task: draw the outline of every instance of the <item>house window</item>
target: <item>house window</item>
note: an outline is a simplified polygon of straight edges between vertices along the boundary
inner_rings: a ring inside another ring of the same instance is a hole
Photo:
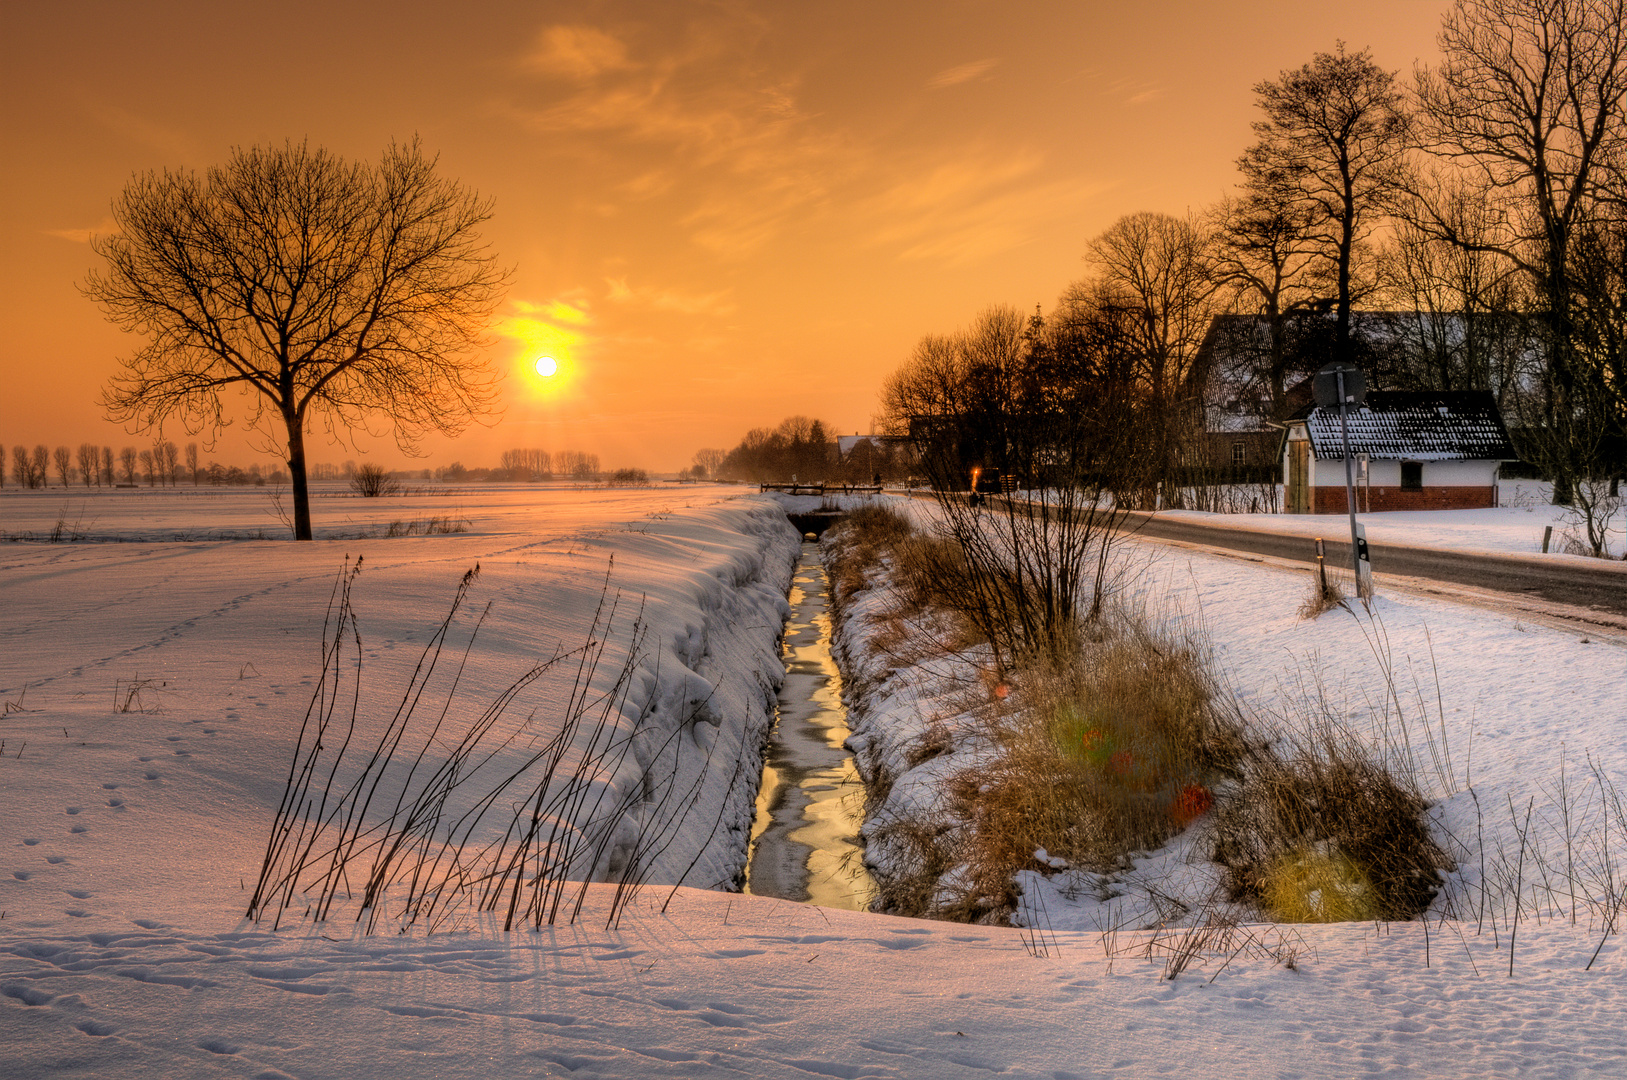
[[[1422,490],[1422,463],[1416,462],[1401,462],[1401,490]]]
[[[1244,465],[1246,457],[1246,450],[1244,442],[1233,442],[1231,449],[1231,461],[1233,465]]]

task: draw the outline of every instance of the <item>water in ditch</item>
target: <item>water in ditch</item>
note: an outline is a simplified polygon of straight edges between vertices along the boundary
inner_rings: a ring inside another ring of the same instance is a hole
[[[865,910],[875,887],[864,867],[858,831],[862,823],[863,789],[851,756],[842,746],[849,733],[841,693],[841,679],[830,652],[831,639],[828,582],[814,543],[804,544],[789,598],[792,611],[782,646],[786,669],[757,803],[747,870],[746,892],[833,907]]]

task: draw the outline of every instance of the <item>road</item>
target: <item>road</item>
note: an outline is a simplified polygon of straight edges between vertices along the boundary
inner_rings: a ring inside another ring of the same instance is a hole
[[[1511,554],[1481,554],[1368,543],[1374,573],[1406,576],[1510,594],[1620,616],[1627,616],[1627,563],[1538,558]],[[1309,564],[1316,562],[1312,537],[1263,532],[1136,512],[1126,530],[1148,538],[1171,540],[1206,548],[1236,551]],[[1347,568],[1350,564],[1348,531],[1341,521],[1324,540],[1329,567]]]

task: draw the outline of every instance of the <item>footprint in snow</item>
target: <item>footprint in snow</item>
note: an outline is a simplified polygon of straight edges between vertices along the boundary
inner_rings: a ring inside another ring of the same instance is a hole
[[[17,871],[13,871],[13,877],[20,881],[28,881],[32,876],[32,872],[19,870]]]
[[[102,786],[104,790],[115,790],[120,786],[116,783],[104,783]]]
[[[91,898],[93,894],[86,890],[80,889],[69,889],[64,891],[70,896],[77,899],[86,899]]]
[[[28,838],[23,840],[23,843],[28,846],[33,846],[38,844],[41,842],[39,838]]]
[[[65,813],[69,815],[76,815],[82,812],[83,808],[81,807],[74,807],[73,806],[65,808]]]
[[[150,781],[158,780],[160,777],[160,773],[153,771],[147,771],[144,775],[144,779]]]
[[[209,1039],[198,1042],[199,1048],[220,1055],[234,1055],[239,1053],[240,1049],[237,1045],[218,1039]]]
[[[27,1006],[44,1006],[54,999],[54,995],[24,984],[0,984],[0,994],[17,999]]]
[[[114,1025],[95,1021],[84,1021],[74,1026],[86,1035],[98,1037],[105,1037],[114,1034],[117,1029]]]
[[[71,827],[70,832],[74,834],[81,834],[88,831],[88,827],[77,824]]]
[[[121,798],[111,798],[107,800],[107,806],[114,808],[123,808],[124,804],[124,800]]]
[[[92,913],[77,908],[75,909],[65,909],[64,913],[72,917],[79,918],[90,918]]]
[[[46,857],[47,862],[54,865],[62,863],[66,861],[66,857],[59,855],[51,855]]]

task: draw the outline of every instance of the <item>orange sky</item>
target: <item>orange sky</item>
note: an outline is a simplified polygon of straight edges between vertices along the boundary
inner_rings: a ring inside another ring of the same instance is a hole
[[[746,430],[804,412],[845,431],[868,430],[880,382],[923,333],[953,329],[989,303],[1046,304],[1083,271],[1084,242],[1125,212],[1197,210],[1228,190],[1253,117],[1251,86],[1343,40],[1404,73],[1432,55],[1443,0],[1275,0],[1219,5],[1210,0],[838,2],[478,2],[91,3],[7,3],[0,27],[0,443],[141,445],[101,417],[96,395],[131,343],[75,291],[93,257],[84,238],[108,224],[108,203],[136,170],[217,164],[233,145],[307,138],[345,156],[375,159],[388,141],[419,134],[444,171],[497,202],[487,236],[515,276],[492,362],[506,376],[501,417],[455,441],[428,440],[428,458],[409,462],[387,440],[311,447],[313,460],[375,459],[388,465],[493,464],[505,447],[597,452],[604,466],[677,470],[702,446],[731,447]],[[545,384],[525,371],[540,347],[561,357],[562,374]],[[237,431],[222,440],[223,458],[253,461]]]

